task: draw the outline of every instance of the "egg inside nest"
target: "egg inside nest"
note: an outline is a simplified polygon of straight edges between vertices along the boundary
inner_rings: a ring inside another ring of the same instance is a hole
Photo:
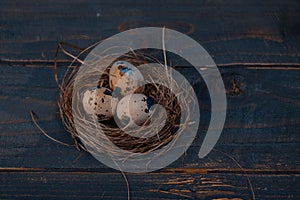
[[[131,94],[135,92],[142,92],[145,81],[143,76],[139,69],[130,63],[129,62],[120,60],[113,63],[109,71],[109,85],[110,87],[114,92],[117,96],[125,96]]]
[[[118,118],[125,127],[130,127],[136,125],[140,126],[144,124],[146,121],[150,119],[151,115],[151,108],[154,104],[154,102],[155,101],[143,94],[132,94],[124,97],[120,100],[117,106],[116,113]]]
[[[108,120],[112,118],[116,108],[117,103],[116,99],[112,97],[112,92],[110,89],[103,87],[99,87],[101,88],[95,88],[85,91],[83,95],[82,101],[83,107],[86,113],[89,114],[95,114],[97,117],[98,121],[101,121]]]

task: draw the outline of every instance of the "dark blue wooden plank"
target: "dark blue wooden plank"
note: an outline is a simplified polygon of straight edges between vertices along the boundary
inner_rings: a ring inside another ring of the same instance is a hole
[[[9,1],[0,2],[1,14],[1,29],[0,46],[1,50],[0,59],[43,59],[52,60],[56,46],[59,41],[70,41],[80,46],[86,47],[100,40],[111,36],[119,32],[132,28],[147,26],[165,26],[186,33],[203,45],[214,58],[217,63],[248,62],[299,62],[300,51],[299,46],[299,11],[300,5],[297,0],[285,1],[262,1],[257,0],[248,2],[230,0],[225,2],[203,1],[155,1],[155,3],[151,1],[136,2],[130,1],[113,1],[109,2],[101,1],[57,1],[53,2]]]
[[[300,140],[299,135],[300,87],[298,79],[300,70],[260,70],[237,67],[220,68],[228,93],[227,97],[228,103],[227,117],[224,129],[216,148],[233,156],[246,168],[260,169],[259,168],[284,170],[293,169],[299,169],[299,164],[297,147]],[[0,162],[2,167],[37,167],[52,168],[58,165],[67,168],[99,168],[106,170],[107,168],[87,154],[82,157],[75,163],[74,162],[80,154],[75,148],[62,146],[46,138],[33,124],[29,114],[29,110],[34,110],[40,120],[39,124],[52,136],[65,142],[72,143],[70,135],[64,130],[58,113],[57,100],[58,90],[54,81],[51,66],[13,66],[1,65],[2,75],[0,80],[1,86],[1,132],[0,136],[1,152]],[[201,114],[200,128],[196,140],[186,155],[172,165],[172,167],[193,166],[197,168],[225,168],[230,167],[237,168],[236,164],[219,152],[212,152],[205,160],[199,160],[197,154],[209,123],[209,96],[204,83],[187,68],[179,68],[182,74],[186,75],[188,80],[193,83],[200,102]],[[242,92],[238,95],[230,92],[232,85],[231,80],[235,77],[239,77],[240,84],[245,84]],[[60,68],[61,75],[66,69]]]
[[[222,135],[215,148],[205,159],[199,160],[197,154],[209,123],[209,99],[204,82],[189,68],[177,68],[193,83],[200,102],[201,114],[201,125],[196,139],[185,155],[164,170],[148,174],[128,174],[132,199],[168,199],[172,198],[217,199],[252,199],[251,193],[247,179],[235,162],[228,155],[232,156],[248,172],[257,199],[299,199],[300,195],[298,190],[299,178],[300,84],[299,80],[300,52],[300,16],[299,12],[300,4],[298,0],[282,1],[208,1],[204,0],[196,1],[124,1],[118,0],[110,2],[92,0],[88,2],[79,0],[71,1],[37,1],[2,0],[0,4],[0,156],[0,199],[99,199],[103,198],[120,199],[127,199],[127,188],[121,174],[103,165],[87,153],[77,151],[75,148],[62,146],[51,141],[39,132],[30,119],[29,111],[33,110],[39,115],[39,123],[51,136],[66,142],[72,142],[70,135],[65,131],[60,121],[56,102],[58,93],[53,77],[52,64],[57,43],[63,40],[85,47],[119,32],[132,28],[147,26],[165,26],[187,34],[196,40],[206,48],[220,68],[227,91],[228,105],[227,119]],[[64,74],[65,68],[59,68],[60,77]],[[236,91],[232,81],[242,89]],[[66,66],[68,62],[61,62],[60,66]],[[62,60],[68,58],[60,55]]]

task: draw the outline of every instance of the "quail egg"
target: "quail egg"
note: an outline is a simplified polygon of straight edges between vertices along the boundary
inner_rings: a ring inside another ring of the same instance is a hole
[[[121,61],[116,61],[111,67],[109,73],[109,83],[110,87],[114,92],[114,94],[123,96],[131,94],[136,91],[137,92],[142,92],[144,83],[145,81],[143,76],[139,70],[135,66],[130,63],[129,62],[120,60]]]
[[[103,121],[112,118],[114,112],[115,112],[117,101],[115,98],[112,98],[112,91],[106,88],[102,87],[100,88],[94,88],[90,90],[85,91],[83,95],[82,101],[83,107],[86,113],[89,114],[94,114],[98,117],[98,121]]]
[[[119,120],[121,121],[122,125],[129,127],[134,125],[135,124],[140,126],[142,125],[150,118],[151,114],[150,107],[155,104],[154,103],[153,99],[150,98],[143,94],[134,94],[128,95],[122,98],[119,102],[117,106],[116,113]]]

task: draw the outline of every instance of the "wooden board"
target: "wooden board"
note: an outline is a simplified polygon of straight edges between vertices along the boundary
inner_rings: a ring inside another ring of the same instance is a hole
[[[5,184],[1,183],[0,187],[1,195],[1,199],[46,199],[103,199],[123,199],[127,197],[127,187],[125,181],[120,173],[105,173],[81,171],[64,171],[55,170],[51,171],[35,171],[11,172],[2,172],[1,176]],[[132,199],[229,199],[233,199],[237,200],[244,199],[251,199],[251,192],[245,176],[241,174],[223,173],[210,173],[206,174],[198,173],[172,173],[161,172],[159,173],[152,173],[145,175],[129,174],[127,177],[130,184],[131,195]],[[262,175],[257,174],[249,176],[253,183],[257,199],[280,199],[299,198],[298,187],[299,176],[282,174],[280,175]],[[284,184],[287,182],[291,183],[288,185]]]
[[[99,40],[128,29],[145,26],[166,26],[187,34],[203,45],[214,59],[222,75],[227,92],[228,108],[226,122],[222,135],[215,148],[206,158],[200,160],[197,155],[209,123],[210,105],[208,94],[205,84],[190,68],[182,67],[177,68],[193,84],[200,103],[201,113],[201,123],[196,139],[185,155],[166,168],[159,171],[145,174],[126,174],[130,187],[130,195],[132,199],[168,199],[172,198],[213,199],[253,199],[247,176],[251,180],[256,199],[299,199],[300,171],[299,149],[300,115],[300,25],[300,4],[297,0],[281,2],[277,0],[268,2],[254,1],[250,3],[241,1],[173,1],[169,3],[162,1],[153,2],[115,1],[109,3],[102,1],[25,1],[0,1],[0,72],[0,199],[127,199],[127,187],[122,174],[105,166],[87,153],[78,151],[74,148],[62,146],[46,138],[32,123],[29,112],[33,109],[39,118],[39,125],[52,136],[63,141],[72,143],[71,137],[62,125],[59,117],[57,103],[58,90],[53,77],[53,58],[58,41],[67,41],[85,48]],[[59,73],[61,78],[64,74],[68,61],[60,62]],[[234,84],[238,84],[240,91],[234,91]],[[232,158],[244,168],[243,172]],[[69,59],[60,54],[62,60]]]
[[[24,2],[18,1],[3,0],[0,4],[1,10],[1,59],[41,59],[52,60],[56,46],[59,41],[69,41],[84,47],[92,44],[97,41],[127,29],[145,26],[166,26],[188,34],[203,45],[214,58],[217,63],[248,62],[295,62],[299,60],[300,49],[298,44],[300,39],[299,34],[299,3],[297,0],[283,1],[278,0],[261,2],[257,0],[246,3],[242,1],[191,1],[183,2],[178,0],[170,2],[162,1],[144,1],[140,2],[119,0],[110,2],[92,0],[88,3],[80,0],[72,1],[56,1],[36,2],[32,0]]]

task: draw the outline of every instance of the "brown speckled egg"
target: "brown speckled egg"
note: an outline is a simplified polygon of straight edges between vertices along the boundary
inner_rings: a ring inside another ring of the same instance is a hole
[[[97,117],[99,122],[100,121],[111,119],[116,108],[117,100],[113,98],[112,97],[112,91],[106,88],[102,87],[100,88],[96,88],[89,90],[86,91],[83,95],[82,104],[83,102],[83,107],[86,113],[89,114],[95,114]]]
[[[143,94],[132,94],[124,97],[120,100],[117,106],[116,113],[118,118],[124,126],[129,126],[129,127],[134,124],[138,125],[142,125],[143,124],[149,119],[151,115],[150,110],[151,106],[154,105],[154,101],[150,98]]]
[[[114,92],[116,95],[120,95],[124,96],[132,93],[135,91],[142,92],[144,83],[144,78],[140,71],[135,66],[130,63],[129,62],[120,60],[113,63],[109,72],[109,83],[110,87]]]

